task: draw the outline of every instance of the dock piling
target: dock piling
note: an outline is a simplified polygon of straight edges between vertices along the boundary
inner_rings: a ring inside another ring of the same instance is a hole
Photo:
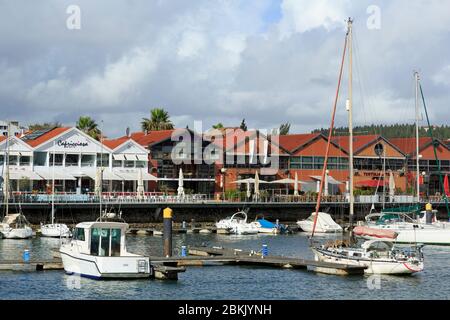
[[[164,238],[164,256],[167,257],[171,257],[172,255],[172,215],[173,211],[169,208],[165,208],[163,211],[164,230],[163,234]]]

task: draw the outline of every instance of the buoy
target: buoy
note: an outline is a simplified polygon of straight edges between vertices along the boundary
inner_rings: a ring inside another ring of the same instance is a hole
[[[25,263],[29,262],[30,258],[30,255],[29,250],[25,249],[23,253],[23,258],[24,262],[27,262]]]
[[[182,257],[186,257],[187,255],[187,247],[183,245],[182,247],[181,245],[181,255]]]
[[[268,246],[265,244],[263,244],[262,247],[262,257],[266,257],[268,254]]]

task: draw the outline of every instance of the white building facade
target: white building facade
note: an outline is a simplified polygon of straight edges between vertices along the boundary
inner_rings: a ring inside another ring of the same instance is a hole
[[[103,192],[136,192],[136,187],[139,179],[146,181],[156,180],[156,178],[148,173],[148,151],[130,138],[113,149],[103,144],[76,128],[54,128],[49,130],[40,130],[20,138],[13,136],[0,142],[0,155],[1,177],[5,180],[7,162],[5,154],[9,154],[9,176],[11,192],[50,193],[52,188],[52,181],[54,181],[56,191],[60,193],[77,194],[85,194],[94,192],[96,180],[103,180]]]

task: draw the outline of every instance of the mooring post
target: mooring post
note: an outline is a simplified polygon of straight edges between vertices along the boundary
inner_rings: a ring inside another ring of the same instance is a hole
[[[268,255],[268,246],[265,244],[263,244],[262,247],[262,258],[267,257]]]
[[[181,255],[182,257],[186,257],[187,255],[187,248],[184,244],[182,247],[181,245]]]
[[[425,207],[426,209],[426,224],[432,224],[433,216],[432,209],[432,205],[431,203],[427,203]]]
[[[28,249],[25,249],[23,253],[23,259],[25,263],[29,263],[30,259],[30,254]]]
[[[172,255],[172,215],[173,211],[169,208],[165,208],[163,211],[164,233],[163,231],[164,239],[164,256],[167,257],[171,257]]]

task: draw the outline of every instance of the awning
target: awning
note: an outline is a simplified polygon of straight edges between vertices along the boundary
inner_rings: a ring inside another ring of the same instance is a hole
[[[273,181],[268,182],[270,183],[273,184],[295,184],[295,179],[292,179],[286,178],[284,179],[277,180]],[[298,179],[298,184],[306,184],[308,183],[300,180],[299,181]]]
[[[96,174],[96,169],[94,168],[83,168],[80,170],[76,171],[72,173],[71,174],[75,177],[88,177],[94,180],[95,180]]]
[[[43,180],[43,178],[41,176],[34,172],[28,169],[20,169],[16,170],[10,170],[9,175],[10,179],[13,180]]]
[[[132,154],[126,154],[125,157],[125,159],[129,161],[133,161],[137,160],[137,159],[136,155]]]
[[[47,180],[52,180],[54,176],[55,181],[56,180],[76,180],[76,178],[71,174],[67,173],[67,171],[62,169],[62,168],[51,168],[46,167],[44,168],[36,167],[35,166],[34,171],[36,173],[44,179]]]
[[[123,178],[112,171],[108,169],[104,169],[106,170],[103,170],[103,180],[117,180],[121,181],[124,180]]]
[[[122,180],[129,181],[137,181],[138,179],[138,171],[136,170],[132,170],[121,169],[117,170],[113,170],[114,174],[119,176],[122,177]],[[142,171],[142,176],[144,181],[157,181],[158,179],[154,176],[144,171]]]
[[[141,161],[148,161],[148,156],[146,155],[136,155],[138,160]]]
[[[343,184],[343,182],[341,182],[335,179],[331,176],[328,176],[327,179],[329,184],[334,184],[338,185],[339,184]],[[321,176],[310,176],[312,179],[320,181],[321,180]]]
[[[122,154],[113,154],[113,159],[116,160],[123,160],[121,161],[125,160],[125,156]]]
[[[244,179],[233,181],[233,183],[242,184],[251,183],[255,183],[255,179],[253,178],[246,178],[248,179]],[[259,181],[260,184],[271,183],[263,180],[259,180]]]

